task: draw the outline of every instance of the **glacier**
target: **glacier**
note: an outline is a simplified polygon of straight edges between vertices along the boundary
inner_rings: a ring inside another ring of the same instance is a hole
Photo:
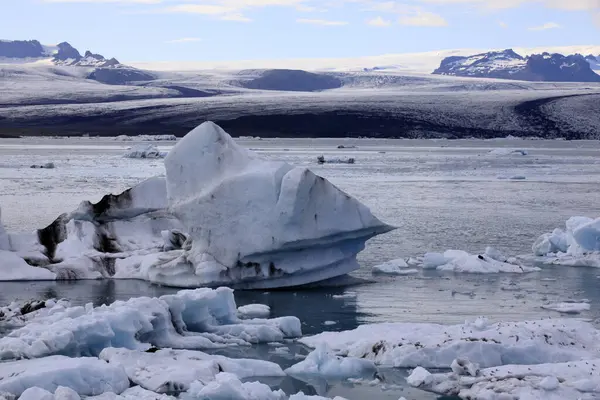
[[[227,286],[248,289],[299,286],[346,274],[359,268],[356,257],[371,237],[395,229],[374,217],[367,207],[310,170],[280,162],[264,160],[235,143],[227,133],[212,122],[205,122],[177,142],[164,160],[166,176],[150,178],[120,194],[104,196],[98,203],[82,202],[76,210],[61,215],[52,224],[31,234],[10,234],[0,227],[0,250],[3,261],[0,267],[0,280],[140,279],[163,285],[186,288]]]

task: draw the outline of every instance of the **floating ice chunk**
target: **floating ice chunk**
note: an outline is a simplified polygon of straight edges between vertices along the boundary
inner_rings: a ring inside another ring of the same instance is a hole
[[[323,156],[319,156],[318,158],[317,156],[317,163],[320,164],[355,164],[356,159],[352,157],[346,158],[333,158],[327,159]]]
[[[123,368],[118,365],[112,365],[96,358],[72,358],[61,356],[53,356],[44,358],[29,360],[12,361],[0,363],[0,392],[7,392],[19,396],[28,388],[37,387],[54,393],[59,386],[66,386],[81,395],[97,395],[107,392],[113,392],[119,394],[129,387],[129,380]]]
[[[198,380],[206,384],[214,380],[218,372],[226,372],[235,374],[239,379],[257,376],[284,376],[282,369],[276,364],[268,361],[247,359],[233,359],[217,355],[210,355],[199,351],[162,349],[152,353],[125,349],[108,348],[101,351],[100,358],[114,365],[122,365],[131,381],[145,389],[160,393],[167,393],[187,391],[191,383]]]
[[[328,320],[323,322],[323,325],[328,326],[336,325],[338,323],[335,321]]]
[[[189,391],[181,396],[181,400],[286,400],[287,397],[282,390],[272,391],[269,386],[258,382],[248,382],[242,383],[234,374],[223,372],[217,375],[215,381],[205,384],[199,381],[193,382],[190,387]]]
[[[373,267],[372,272],[374,274],[397,275],[407,275],[411,274],[418,273],[418,271],[414,269],[409,269],[408,265],[404,259],[398,259],[396,260],[392,260],[382,264]]]
[[[524,156],[528,155],[528,151],[523,149],[498,148],[498,149],[491,150],[488,154],[491,155],[499,156],[514,155],[520,155]]]
[[[132,136],[124,135],[120,135],[113,138],[113,140],[126,142],[131,141],[176,141],[177,137],[174,135],[167,135],[169,134],[161,135],[147,135],[142,135]]]
[[[35,169],[53,169],[55,168],[55,164],[52,162],[48,162],[48,163],[33,165],[30,166],[30,168]]]
[[[573,237],[575,241],[583,250],[587,252],[600,251],[600,218],[593,221],[579,225],[573,231]]]
[[[458,358],[467,359],[483,368],[501,365],[508,363],[519,364],[532,364],[552,362],[563,362],[585,358],[600,357],[600,331],[587,322],[575,319],[551,319],[535,321],[508,322],[489,324],[483,318],[476,321],[458,325],[448,325],[409,323],[386,323],[360,326],[354,330],[339,332],[325,332],[312,336],[299,339],[300,342],[314,348],[325,342],[338,355],[373,360],[376,364],[404,368],[413,368],[419,366],[426,368],[450,368],[453,361]]]
[[[228,288],[206,289],[181,291],[174,295],[168,295],[157,298],[142,297],[113,303],[109,306],[64,308],[30,320],[28,324],[0,338],[0,359],[23,358],[32,358],[58,354],[73,356],[88,355],[98,355],[105,347],[119,347],[144,350],[152,345],[164,348],[215,348],[233,345],[246,345],[253,343],[282,341],[285,337],[301,337],[301,322],[295,317],[239,321],[232,290]]]
[[[86,397],[86,400],[175,400],[177,398],[169,395],[156,393],[142,388],[139,386],[134,386],[126,390],[119,395],[109,392],[105,393],[101,395],[97,396]]]
[[[168,155],[166,152],[161,152],[157,146],[150,144],[140,144],[133,147],[123,156],[127,158],[150,159],[164,158]]]
[[[506,259],[499,251],[492,248],[487,248],[485,254],[475,255],[459,250],[448,250],[442,254],[438,253],[426,253],[423,259],[422,266],[425,269],[436,269],[440,271],[465,272],[468,273],[525,273],[539,271],[540,269],[536,267],[528,267],[519,264],[516,259]],[[506,260],[501,261],[496,258]],[[488,251],[491,255],[487,255]]]
[[[238,315],[243,318],[267,318],[270,314],[270,307],[266,305],[258,304],[251,304],[244,306],[238,307]]]
[[[479,371],[479,366],[473,363],[466,359],[458,358],[452,362],[450,367],[455,375],[466,376],[472,376],[474,377],[478,375]]]
[[[348,292],[343,294],[337,295],[332,295],[332,298],[335,299],[355,299],[357,296],[357,294],[353,292]]]
[[[467,376],[458,376],[453,373],[432,374],[430,382],[426,384],[412,385],[441,395],[456,396],[460,398],[477,400],[504,399],[535,399],[554,400],[577,399],[597,399],[600,392],[600,358],[591,360],[562,363],[552,363],[532,365],[505,365],[481,370],[477,377]]]
[[[582,312],[582,311],[586,311],[590,310],[590,304],[585,302],[562,302],[560,303],[555,303],[542,305],[541,308],[548,310],[556,311],[560,313],[574,314],[578,314]]]
[[[569,246],[567,242],[567,234],[563,231],[559,229],[555,229],[552,233],[543,235],[538,238],[534,243],[532,247],[534,254],[538,256],[543,256],[552,253],[563,252],[567,252]]]
[[[368,375],[373,376],[377,369],[372,361],[364,359],[349,357],[342,357],[334,355],[325,343],[322,343],[302,361],[285,370],[286,373],[295,377],[302,377],[319,376],[325,378],[339,379],[356,378],[361,378]]]
[[[407,383],[411,386],[416,387],[420,387],[425,385],[430,385],[432,381],[432,375],[428,371],[421,367],[416,367],[412,372],[406,379]]]
[[[197,286],[226,284],[244,288],[266,288],[296,286],[343,275],[358,268],[356,257],[369,238],[393,229],[373,216],[368,208],[321,177],[304,168],[296,168],[283,162],[261,160],[256,155],[237,145],[229,135],[214,123],[206,122],[189,133],[175,145],[165,160],[167,187],[170,208],[186,227],[190,235],[191,249],[174,257],[168,268],[164,262],[154,267],[155,273],[150,273],[151,280],[157,283],[174,284],[170,271],[177,270],[177,285]]]
[[[53,400],[55,399],[54,395],[50,392],[41,388],[37,387],[30,387],[23,392],[19,398],[21,400]]]
[[[502,262],[506,262],[508,260],[506,256],[499,250],[495,248],[491,247],[486,247],[485,251],[485,255],[490,258],[494,260]]]

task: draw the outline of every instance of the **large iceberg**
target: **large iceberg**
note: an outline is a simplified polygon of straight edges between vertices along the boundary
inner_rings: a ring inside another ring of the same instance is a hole
[[[270,288],[303,285],[346,274],[360,267],[355,258],[371,237],[394,229],[373,216],[367,207],[306,168],[294,167],[284,162],[266,161],[236,144],[226,132],[211,122],[207,122],[192,131],[176,145],[165,159],[166,178],[151,178],[118,195],[107,195],[98,203],[83,202],[75,211],[62,215],[47,227],[33,234],[5,234],[0,227],[0,251],[4,252],[0,280],[35,279],[92,279],[103,278],[140,279],[175,287],[230,286],[244,288]]]
[[[596,219],[592,219],[587,217],[575,216],[570,218],[566,221],[564,230],[557,228],[552,232],[541,235],[533,244],[532,249],[537,261],[552,264],[571,266],[585,266],[600,267],[600,218]]]

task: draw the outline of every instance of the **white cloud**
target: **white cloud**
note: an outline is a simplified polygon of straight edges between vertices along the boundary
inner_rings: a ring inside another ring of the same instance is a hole
[[[408,15],[401,16],[398,21],[401,25],[416,26],[441,27],[448,25],[447,21],[441,16],[437,14],[431,12],[423,11],[418,11],[418,12]]]
[[[249,18],[240,13],[233,13],[231,14],[226,14],[219,18],[220,19],[226,21],[248,22],[250,22],[253,20]]]
[[[499,21],[498,24],[501,28],[508,28],[508,24],[507,23],[503,21]]]
[[[338,21],[319,19],[297,19],[296,22],[304,24],[320,25],[325,26],[339,26],[348,25],[348,22],[344,21]]]
[[[600,0],[419,0],[424,3],[442,4],[464,4],[479,5],[491,9],[504,9],[517,7],[524,4],[540,4],[550,8],[553,8],[569,10],[591,10],[600,9]]]
[[[593,15],[593,20],[597,27],[600,28],[600,11]]]
[[[168,40],[164,42],[170,44],[182,43],[199,42],[203,39],[192,37],[185,37],[187,38],[183,38]]]
[[[539,26],[537,26],[528,28],[528,30],[533,31],[539,31],[553,29],[561,28],[562,27],[558,24],[553,22],[549,22]]]
[[[391,21],[385,19],[380,16],[377,17],[369,20],[367,22],[368,25],[379,27],[387,27],[391,25]]]

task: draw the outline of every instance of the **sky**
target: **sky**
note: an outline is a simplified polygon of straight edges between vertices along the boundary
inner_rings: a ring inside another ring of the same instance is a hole
[[[355,57],[395,53],[408,53],[461,48],[494,49],[517,47],[600,45],[600,0],[304,0],[0,0],[0,40],[36,39],[45,44],[55,44],[66,40],[82,52],[88,50],[124,61],[193,61]]]

